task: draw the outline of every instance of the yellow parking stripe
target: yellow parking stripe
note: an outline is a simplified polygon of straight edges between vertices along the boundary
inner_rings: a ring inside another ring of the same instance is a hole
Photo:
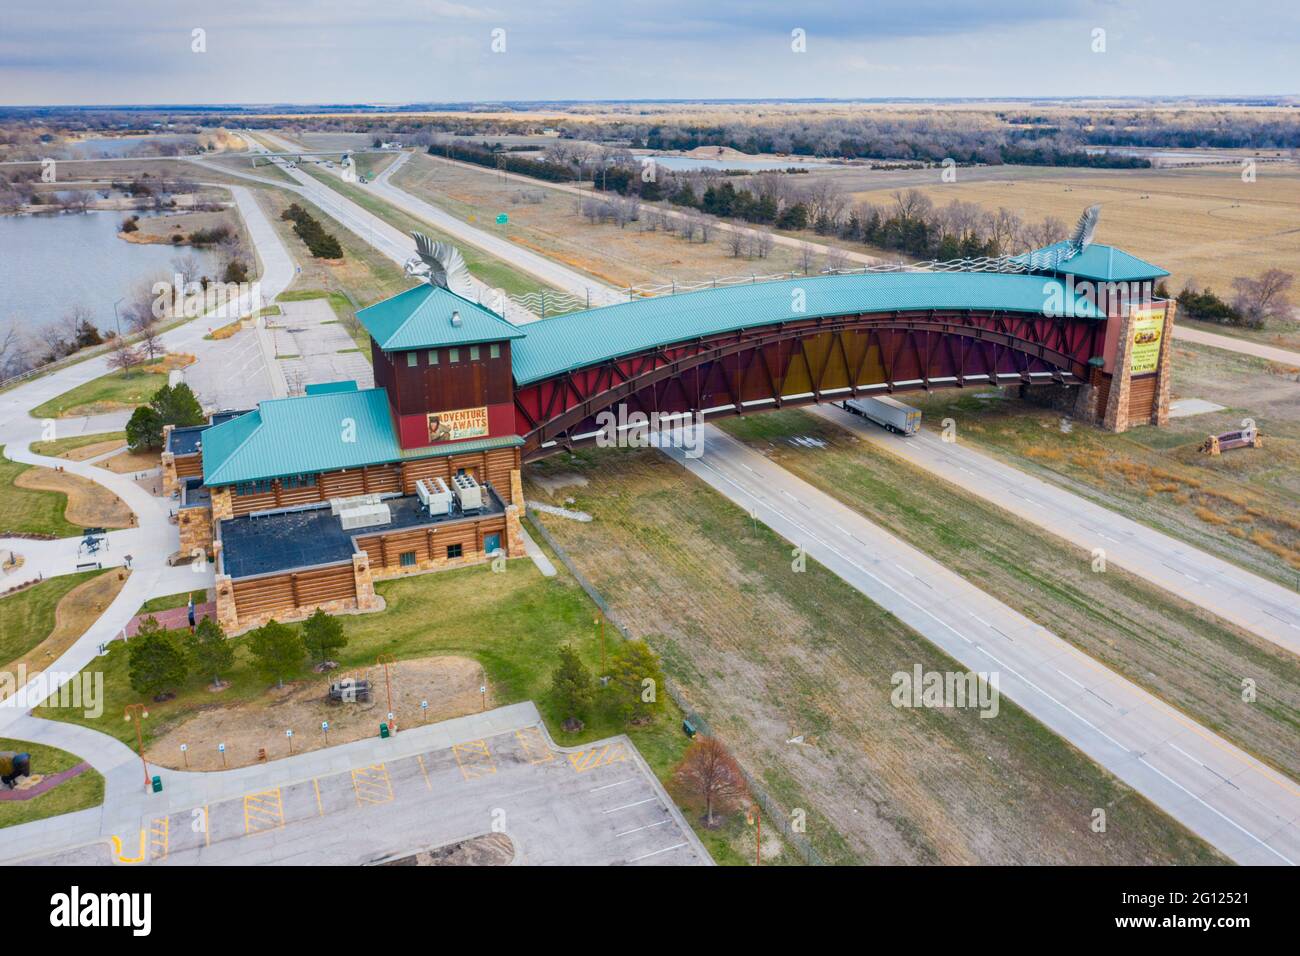
[[[480,740],[454,745],[454,754],[463,776],[467,780],[491,774],[496,774],[497,770],[486,741]]]
[[[516,732],[516,736],[525,755],[531,764],[535,764],[552,761],[554,755],[539,727],[528,727]]]
[[[169,850],[169,817],[153,818],[150,829],[150,859],[155,860],[165,860]]]
[[[244,818],[246,835],[279,828],[283,826],[283,808],[280,788],[248,794],[244,799]]]
[[[384,764],[377,764],[369,767],[354,769],[351,773],[358,806],[390,802],[393,798],[391,780]]]
[[[569,754],[568,758],[574,770],[579,773],[583,773],[601,766],[627,761],[629,755],[625,744],[621,742]]]

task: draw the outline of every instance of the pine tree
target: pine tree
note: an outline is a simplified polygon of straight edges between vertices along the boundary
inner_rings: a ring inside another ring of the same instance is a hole
[[[620,714],[634,723],[642,723],[653,717],[661,706],[664,678],[658,657],[646,643],[638,640],[626,642],[617,648],[611,658],[610,682],[615,694],[615,704]]]
[[[303,625],[303,640],[309,652],[319,663],[328,659],[331,651],[346,646],[348,640],[341,623],[338,618],[328,615],[319,606]]]
[[[188,673],[186,656],[172,638],[171,634],[162,628],[154,617],[150,616],[143,621],[135,637],[128,641],[128,668],[131,687],[139,694],[154,698],[183,683]]]
[[[276,682],[278,687],[282,687],[285,677],[290,676],[297,670],[307,653],[299,632],[272,619],[268,623],[253,631],[247,644],[253,657],[256,669],[265,678]]]
[[[566,724],[577,721],[586,713],[591,703],[593,694],[593,680],[590,672],[582,662],[574,649],[568,645],[561,645],[558,650],[559,665],[553,673],[552,684],[552,691],[557,706]]]
[[[205,618],[198,623],[190,640],[190,656],[196,672],[212,675],[213,686],[220,686],[222,673],[228,671],[234,664],[234,649],[215,620],[211,618]]]

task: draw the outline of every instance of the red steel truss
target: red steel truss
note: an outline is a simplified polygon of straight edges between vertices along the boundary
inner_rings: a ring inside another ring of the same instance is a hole
[[[702,412],[705,417],[745,413],[899,390],[961,387],[967,384],[1081,382],[1088,378],[1089,360],[1103,353],[1105,320],[1049,317],[1038,313],[966,310],[954,311],[862,313],[769,325],[669,345],[606,360],[515,389],[516,431],[525,437],[524,457],[531,460],[593,439],[597,413],[624,403],[629,411],[666,414]]]

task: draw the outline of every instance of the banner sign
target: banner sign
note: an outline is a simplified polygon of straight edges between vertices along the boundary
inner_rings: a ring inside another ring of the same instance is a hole
[[[1154,372],[1158,366],[1164,321],[1164,306],[1158,308],[1137,310],[1133,310],[1131,323],[1132,339],[1130,354],[1130,370],[1133,375]]]
[[[487,407],[477,407],[431,413],[427,416],[429,444],[486,436],[489,432]]]

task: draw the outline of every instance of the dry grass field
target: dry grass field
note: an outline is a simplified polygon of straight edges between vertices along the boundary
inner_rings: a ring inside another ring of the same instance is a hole
[[[33,466],[16,478],[14,483],[17,487],[32,490],[54,492],[66,496],[67,502],[64,514],[66,520],[74,525],[85,527],[125,528],[135,526],[136,516],[123,501],[103,486],[74,474],[37,466]]]
[[[3,666],[13,671],[24,665],[31,675],[39,672],[62,655],[104,611],[124,586],[131,572],[119,568],[101,572],[97,571],[85,572],[69,577],[79,579],[78,583],[62,594],[54,608],[52,626],[47,606],[26,620],[6,622],[21,626],[6,636],[5,647],[15,658]],[[69,580],[61,579],[52,588],[49,580],[35,586],[32,591],[49,588],[54,594],[66,587]],[[33,594],[32,598],[37,605],[48,602],[45,594]],[[17,605],[27,591],[4,599]]]
[[[1097,239],[1164,267],[1172,273],[1172,288],[1176,290],[1189,279],[1227,295],[1233,277],[1256,274],[1271,267],[1293,270],[1300,261],[1300,169],[1295,164],[1259,165],[1255,183],[1243,182],[1239,167],[1106,171],[994,167],[982,176],[965,177],[966,170],[958,170],[956,183],[940,184],[937,170],[925,171],[932,185],[918,186],[939,206],[954,199],[977,203],[992,211],[1004,205],[1031,222],[1052,215],[1071,225],[1086,206],[1098,202],[1103,207]],[[856,201],[888,206],[901,182],[874,189],[866,187],[872,174],[847,171],[842,176]],[[1293,301],[1300,302],[1299,288],[1292,290]]]
[[[393,183],[467,221],[497,229],[494,216],[504,211],[511,219],[505,234],[519,244],[579,270],[608,285],[619,287],[750,273],[771,274],[795,270],[797,251],[777,245],[764,260],[733,257],[716,230],[709,243],[687,242],[675,234],[644,231],[637,222],[621,228],[615,223],[592,224],[580,214],[575,196],[542,185],[526,185],[516,180],[501,181],[492,171],[441,162],[417,153],[391,178]]]
[[[529,497],[560,506],[570,497],[595,519],[588,523],[536,514],[612,605],[618,618],[662,655],[665,671],[780,805],[807,811],[807,835],[825,860],[840,863],[1113,863],[1208,862],[1217,856],[1170,819],[1004,698],[998,718],[984,721],[973,710],[896,708],[890,704],[890,674],[920,664],[924,669],[960,670],[937,649],[828,571],[811,562],[804,574],[791,573],[789,545],[655,451],[595,450],[550,459],[529,468]],[[1091,808],[1106,806],[1111,825],[1104,836],[1089,831]]]

